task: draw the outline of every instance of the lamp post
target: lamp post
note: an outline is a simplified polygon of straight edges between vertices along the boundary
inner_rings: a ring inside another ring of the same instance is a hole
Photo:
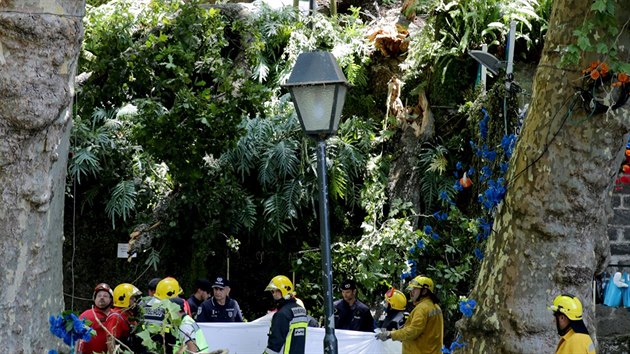
[[[319,51],[302,53],[298,57],[288,80],[283,86],[289,89],[296,111],[304,132],[309,136],[317,141],[317,168],[319,187],[319,207],[322,268],[322,277],[325,292],[324,301],[325,322],[324,353],[329,354],[335,354],[339,351],[334,331],[332,276],[328,203],[328,192],[326,171],[326,139],[337,131],[348,85],[345,77],[332,53]]]

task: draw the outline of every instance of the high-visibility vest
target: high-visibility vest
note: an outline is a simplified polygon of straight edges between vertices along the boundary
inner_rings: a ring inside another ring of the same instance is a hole
[[[189,315],[183,315],[182,320],[180,327],[184,325],[191,325],[194,329],[194,339],[197,346],[199,352],[206,352],[208,349],[208,345],[203,332],[194,320]],[[180,328],[177,336],[177,340],[174,347],[174,352],[177,352],[188,341],[192,339],[192,338],[187,337],[187,334],[183,333]]]

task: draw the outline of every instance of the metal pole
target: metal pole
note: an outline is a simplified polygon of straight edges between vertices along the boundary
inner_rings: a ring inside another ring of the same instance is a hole
[[[326,170],[326,143],[324,139],[317,139],[317,146],[318,165],[317,165],[319,188],[319,203],[321,248],[322,268],[322,279],[325,291],[324,302],[324,316],[325,334],[323,343],[324,347],[324,353],[329,354],[338,354],[338,345],[334,330],[333,298],[332,281],[331,254],[331,250],[328,211],[328,198]]]

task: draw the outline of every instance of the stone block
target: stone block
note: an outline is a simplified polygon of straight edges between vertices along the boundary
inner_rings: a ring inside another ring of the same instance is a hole
[[[618,229],[623,233],[623,240],[625,241],[629,241],[630,243],[630,227],[626,227],[622,229]],[[620,240],[622,239],[617,239]]]
[[[613,209],[621,208],[622,196],[623,195],[617,194],[613,194],[611,198],[611,205]]]
[[[630,313],[629,309],[621,307],[610,307],[599,304],[596,306],[597,336],[599,338],[606,338],[618,336],[627,336],[626,340],[630,339]]]
[[[621,231],[620,228],[616,227],[608,227],[607,232],[609,241],[614,242],[620,240],[619,237]]]
[[[620,243],[612,244],[610,245],[611,255],[626,255],[630,254],[630,243]]]
[[[614,213],[612,218],[608,221],[608,225],[626,225],[630,226],[630,209],[614,209]]]

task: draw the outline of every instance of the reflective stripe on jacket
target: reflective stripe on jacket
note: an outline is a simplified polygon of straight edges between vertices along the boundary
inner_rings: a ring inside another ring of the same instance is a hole
[[[305,354],[306,330],[308,322],[306,310],[297,304],[294,298],[288,300],[282,300],[278,311],[273,315],[268,336],[269,336],[265,353],[270,354]]]
[[[443,317],[441,308],[428,297],[423,297],[416,305],[412,311],[403,328],[391,332],[391,338],[394,340],[402,341],[402,354],[440,354],[443,344]]]

